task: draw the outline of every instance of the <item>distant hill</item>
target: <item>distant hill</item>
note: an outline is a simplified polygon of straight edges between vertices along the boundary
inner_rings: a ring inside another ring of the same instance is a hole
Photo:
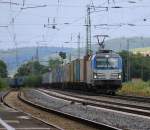
[[[145,48],[150,47],[150,38],[149,38],[133,37],[131,38],[118,38],[105,41],[105,48],[110,49],[111,49],[118,52],[122,50],[127,50],[128,48],[128,42],[129,44],[129,50],[132,50],[138,48]],[[98,44],[94,44],[93,46],[92,44],[92,49],[95,53],[99,47]],[[82,48],[81,51],[82,55],[85,54],[85,48]],[[78,54],[74,53],[75,56],[78,56],[76,55]]]
[[[0,59],[4,60],[8,67],[8,70],[10,74],[14,74],[17,68],[17,65],[20,66],[22,64],[28,61],[36,58],[37,48],[35,47],[25,47],[23,48],[18,48],[17,50],[18,58],[17,56],[18,62],[18,64],[17,64],[16,59],[16,51],[15,49],[11,49],[6,51],[1,50],[0,53]],[[65,48],[53,47],[39,47],[38,49],[39,59],[43,61],[45,61],[57,54],[58,52],[63,51],[67,52],[68,53],[72,51],[74,49],[69,48]]]
[[[111,49],[116,50],[114,51],[127,50],[128,46],[128,42],[129,44],[129,49],[139,48],[150,47],[150,38],[133,37],[131,38],[118,38],[110,40],[107,40],[105,43],[106,46],[104,47]]]
[[[77,49],[71,48],[52,47],[40,47],[38,48],[39,56],[40,61],[46,61],[51,57],[57,56],[58,52],[63,51],[67,53],[67,54],[71,53],[73,59],[77,57]],[[8,71],[13,75],[17,68],[15,67],[17,66],[16,61],[16,51],[15,49],[11,49],[6,51],[0,50],[0,58],[6,62],[8,66]],[[18,64],[19,66],[27,61],[31,60],[36,57],[36,52],[37,48],[35,47],[25,47],[21,48],[18,48],[17,53],[18,51]],[[106,46],[106,48],[111,49],[117,51],[123,50],[127,50],[127,45],[128,43],[127,38],[115,38],[117,39],[108,40],[105,42]],[[150,47],[150,38],[146,38],[134,37],[133,38],[129,38],[129,49],[140,48],[146,47]],[[92,45],[92,50],[94,50],[94,52],[98,49],[98,45]],[[85,53],[85,48],[81,48],[81,55],[82,57]]]

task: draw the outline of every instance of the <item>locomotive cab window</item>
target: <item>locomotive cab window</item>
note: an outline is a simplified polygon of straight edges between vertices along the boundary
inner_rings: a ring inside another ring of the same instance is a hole
[[[108,62],[106,58],[99,58],[101,59],[96,59],[96,68],[107,68],[107,62]]]
[[[118,58],[97,58],[96,61],[96,68],[99,69],[117,69],[119,67]]]
[[[117,69],[119,66],[118,62],[118,58],[109,58],[108,61],[108,67],[110,68]]]

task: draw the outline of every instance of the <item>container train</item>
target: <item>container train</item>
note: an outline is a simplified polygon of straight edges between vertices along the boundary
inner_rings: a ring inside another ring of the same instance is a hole
[[[82,59],[78,59],[71,61],[71,62],[64,65],[59,65],[55,68],[48,72],[42,75],[42,86],[60,88],[79,89],[91,91],[95,90],[96,91],[112,94],[114,94],[118,88],[119,89],[122,85],[122,59],[118,54],[111,50],[99,50],[93,56],[89,57],[85,57]],[[16,77],[12,79],[9,79],[9,83],[11,87],[17,87],[24,86],[25,81],[27,77],[20,76],[22,77]]]
[[[122,59],[118,54],[111,50],[99,50],[97,53],[90,57],[85,57],[82,59],[77,59],[67,64],[58,66],[54,69],[42,75],[42,84],[46,86],[58,87],[65,88],[74,89],[93,90],[112,94],[116,92],[116,90],[122,86]]]

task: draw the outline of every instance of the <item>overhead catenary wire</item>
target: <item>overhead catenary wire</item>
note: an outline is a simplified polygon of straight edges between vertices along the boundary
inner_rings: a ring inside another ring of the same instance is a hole
[[[7,1],[9,2],[0,1],[0,4],[5,4],[16,5],[21,7],[24,6],[24,8],[31,8],[29,7],[33,8],[31,7],[36,8],[37,6],[37,8],[41,6],[41,7],[45,6],[43,7],[57,7],[58,9],[58,4],[45,4],[41,5],[31,4],[18,3],[14,2],[11,2]],[[70,8],[78,8],[76,7],[80,8],[84,8],[86,6],[84,5],[70,5],[60,4],[61,3],[60,0],[58,0],[59,4],[59,7],[60,6],[64,8],[67,8],[65,7]],[[123,6],[123,8],[135,8],[146,7],[150,7],[150,5],[135,5],[133,6]],[[108,0],[106,1],[99,5],[101,5],[102,6],[106,4]],[[126,1],[121,1],[123,2],[116,2],[114,3],[118,3],[118,4]]]
[[[84,25],[77,25],[77,22],[83,19],[84,19],[85,15],[84,17],[80,18],[69,23],[68,21],[69,24],[65,24],[65,25],[60,23],[56,23],[60,26],[62,25],[63,26],[62,29],[63,29],[70,26],[77,26],[75,27],[82,26],[86,26]],[[38,26],[41,24],[35,24],[35,25],[28,23],[30,24],[20,24],[20,25],[17,23],[15,23],[15,26],[22,26],[27,25],[34,26]],[[117,26],[107,25],[106,26],[98,25],[96,26],[99,27],[97,26],[102,27],[106,27],[110,28],[115,27],[115,28],[119,27],[119,28],[123,26],[119,26],[115,25]],[[71,5],[70,7],[68,6],[64,6],[62,5],[63,8],[66,7],[68,8],[69,7],[70,9]],[[20,14],[15,16],[17,17],[13,19],[15,19],[22,13],[19,13]],[[131,24],[128,26],[133,27],[137,27],[137,25],[135,26],[130,26]],[[54,38],[58,35],[54,34]],[[35,7],[34,6],[35,5],[31,6],[30,7]],[[35,6],[36,9],[37,8],[38,10],[38,7]],[[71,6],[73,7],[77,7],[78,6]],[[28,5],[25,5],[26,8]],[[50,6],[45,6],[48,7],[52,7]],[[142,27],[142,26],[143,25],[139,26]],[[130,8],[132,8],[131,6]],[[93,24],[92,26],[94,26]],[[59,35],[59,32],[58,33]],[[19,41],[18,42],[19,44]]]
[[[0,4],[9,4],[10,6],[14,5],[19,6],[20,4],[15,2],[7,1],[0,1]]]
[[[20,8],[21,10],[30,9],[40,8],[47,7],[47,5],[38,5],[34,6],[22,7]]]
[[[23,24],[21,25],[20,23],[20,25],[15,23],[15,26],[25,26]],[[74,26],[84,26],[82,25],[76,25],[76,20],[74,23]],[[68,25],[72,26],[71,25],[73,24],[69,24],[67,25],[69,26],[65,26],[61,28],[65,29],[63,28],[68,27],[70,26]],[[28,4],[24,5],[26,6],[30,5]],[[63,5],[64,4],[60,5],[64,8]],[[30,24],[32,25],[30,26],[36,26],[34,25]],[[141,27],[143,26],[145,25],[141,25]],[[48,7],[50,5],[49,3]],[[81,4],[80,7],[82,7]],[[38,25],[39,24],[35,25],[38,26]],[[138,26],[137,24],[136,28]],[[82,19],[84,19],[83,17]],[[61,25],[63,26],[63,24]],[[147,24],[146,26],[148,26]],[[67,4],[67,6],[68,6],[68,5]]]
[[[25,6],[25,2],[27,1],[23,0],[22,1],[22,6],[24,7]]]

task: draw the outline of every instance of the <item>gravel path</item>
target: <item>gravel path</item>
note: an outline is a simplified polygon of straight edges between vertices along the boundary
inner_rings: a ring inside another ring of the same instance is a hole
[[[126,115],[128,114],[122,113],[117,113],[114,111],[109,111],[102,108],[101,109],[99,108],[87,106],[83,106],[82,104],[73,103],[59,99],[48,96],[45,94],[35,90],[31,89],[32,90],[26,90],[25,93],[25,97],[32,101],[40,104],[44,106],[49,107],[68,113],[85,118],[95,121],[118,127],[123,129],[130,130],[150,130],[150,118],[138,117],[132,114]]]
[[[57,125],[58,126],[64,129],[65,130],[97,130],[99,129],[92,128],[83,124],[79,123],[75,121],[73,121],[69,119],[61,117],[55,114],[43,111],[30,106],[20,101],[17,97],[18,92],[11,92],[5,99],[6,102],[12,106],[13,106],[18,109],[30,114],[47,122],[51,124]]]

